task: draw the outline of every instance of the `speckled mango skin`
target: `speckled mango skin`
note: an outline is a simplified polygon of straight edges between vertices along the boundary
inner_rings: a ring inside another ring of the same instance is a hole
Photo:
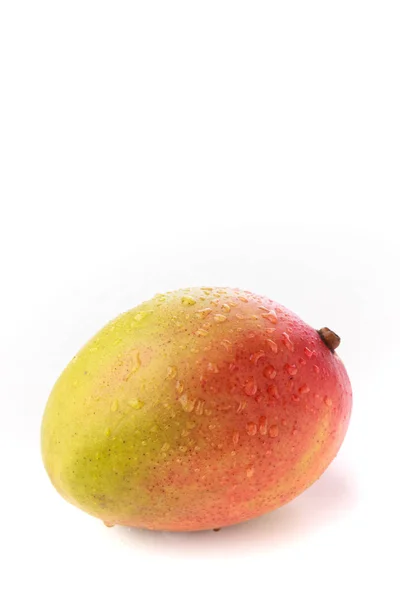
[[[351,386],[342,361],[323,342],[317,332],[284,307],[264,297],[235,289],[221,288],[191,288],[159,295],[115,319],[104,328],[76,355],[55,384],[47,404],[42,424],[42,455],[46,470],[54,486],[66,500],[110,525],[119,524],[151,529],[182,531],[218,528],[244,521],[277,508],[294,498],[319,478],[337,453],[347,430],[351,409]]]

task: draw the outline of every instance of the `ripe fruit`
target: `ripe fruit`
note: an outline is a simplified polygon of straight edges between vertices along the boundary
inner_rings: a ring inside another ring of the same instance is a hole
[[[281,506],[302,492],[322,474],[338,451],[346,432],[351,410],[351,387],[344,367],[334,350],[340,339],[326,328],[317,332],[281,305],[255,294],[227,288],[192,288],[160,295],[115,319],[97,334],[69,364],[55,385],[48,402],[42,423],[42,452],[45,466],[53,484],[65,499],[110,525],[119,524],[162,530],[194,530],[218,528],[252,518]]]

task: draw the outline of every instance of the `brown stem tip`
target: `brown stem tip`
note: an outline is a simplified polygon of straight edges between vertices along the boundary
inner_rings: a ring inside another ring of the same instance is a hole
[[[333,352],[339,346],[340,342],[341,341],[339,336],[327,327],[324,327],[317,331],[322,340],[329,349]]]

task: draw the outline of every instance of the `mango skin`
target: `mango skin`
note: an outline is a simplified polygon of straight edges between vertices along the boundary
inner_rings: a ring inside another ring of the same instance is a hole
[[[316,331],[284,307],[264,297],[235,289],[221,288],[191,288],[159,295],[115,319],[94,336],[69,364],[54,386],[44,413],[41,438],[44,465],[54,486],[66,500],[109,525],[119,524],[151,529],[181,531],[219,528],[247,520],[282,506],[310,486],[325,470],[337,453],[347,430],[351,409],[351,387],[345,368],[335,352],[329,350]]]

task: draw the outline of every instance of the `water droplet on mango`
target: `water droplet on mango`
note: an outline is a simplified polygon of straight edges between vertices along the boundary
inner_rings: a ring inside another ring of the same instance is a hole
[[[148,310],[150,311],[141,311],[139,312],[133,317],[136,322],[140,322],[154,312],[153,310]]]
[[[282,335],[282,341],[285,346],[290,352],[294,352],[294,345],[289,336],[286,332],[283,332]]]
[[[224,350],[230,351],[232,347],[232,345],[230,341],[228,340],[223,340],[219,343],[226,349]]]
[[[217,322],[223,322],[227,320],[227,316],[222,314],[217,314],[214,316],[214,320]]]
[[[256,394],[257,390],[257,385],[255,381],[254,380],[250,380],[245,384],[244,389],[245,394],[249,396],[253,396]]]
[[[144,405],[144,403],[140,400],[138,399],[134,399],[136,400],[128,401],[127,405],[136,410],[140,410]]]
[[[200,319],[205,319],[212,311],[213,310],[209,308],[206,308],[196,311],[196,316]]]
[[[181,405],[184,411],[189,413],[192,412],[195,406],[195,401],[189,398],[187,394],[184,394],[179,397],[179,402]]]
[[[195,413],[200,416],[202,416],[204,411],[204,406],[205,402],[202,400],[197,400],[196,404]]]
[[[246,401],[240,401],[238,404],[238,406],[236,412],[237,414],[241,414],[244,410],[246,407]]]
[[[274,384],[267,386],[267,391],[270,397],[271,397],[274,399],[278,399],[279,397],[277,386]]]
[[[249,422],[248,424],[247,422],[246,429],[247,433],[249,436],[253,436],[256,435],[257,431],[257,424],[253,422]]]
[[[278,320],[277,317],[276,313],[273,309],[269,310],[270,309],[266,309],[263,307],[259,307],[261,308],[263,312],[261,314],[262,317],[267,320],[274,324],[276,324]]]
[[[264,370],[263,372],[264,376],[270,379],[274,379],[276,376],[277,372],[275,368],[271,365],[267,365]]]
[[[274,438],[278,437],[279,433],[279,429],[277,425],[272,425],[269,429],[269,437]]]
[[[261,416],[259,420],[259,433],[262,435],[266,435],[267,431],[267,420],[265,416]]]
[[[300,394],[305,394],[309,392],[310,391],[310,387],[309,389],[308,385],[304,384],[305,385],[300,386],[299,390],[298,390]]]
[[[174,366],[170,366],[167,368],[167,372],[166,379],[168,380],[172,380],[176,377],[177,373],[177,368]]]
[[[191,306],[196,304],[196,300],[191,296],[183,296],[181,299],[181,303],[185,306]]]
[[[111,528],[115,526],[115,524],[111,522],[105,521],[103,521],[104,525],[108,528]]]
[[[285,367],[285,369],[288,374],[293,376],[297,374],[297,366],[294,364],[286,364]]]
[[[266,339],[266,343],[269,349],[275,354],[279,353],[278,352],[278,347],[276,343],[272,340],[268,338]]]
[[[199,337],[204,337],[208,335],[208,331],[205,329],[198,329],[195,333],[196,336]]]
[[[250,361],[257,365],[260,360],[264,357],[265,357],[265,352],[263,351],[258,351],[250,356]]]

